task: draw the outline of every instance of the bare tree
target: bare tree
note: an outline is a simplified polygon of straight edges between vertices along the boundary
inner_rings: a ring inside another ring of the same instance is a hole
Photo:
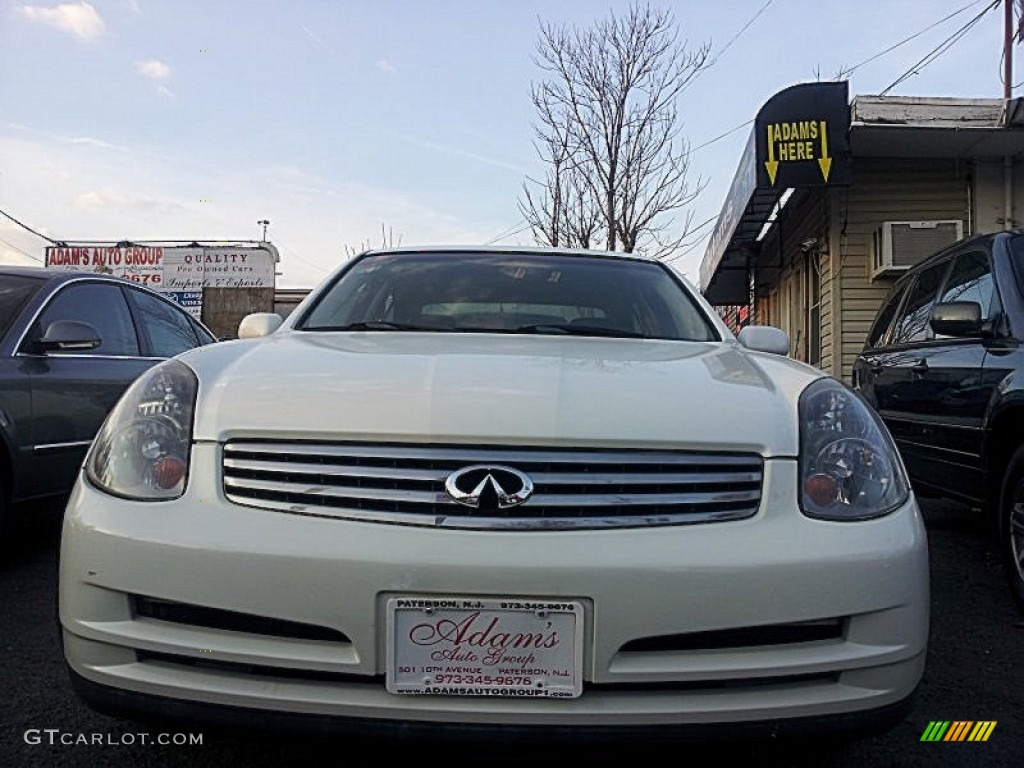
[[[396,242],[392,226],[386,226],[383,221],[381,224],[381,242],[379,247],[384,249],[394,247],[401,244],[401,234],[399,234]],[[356,247],[346,244],[342,246],[342,253],[347,258],[351,258],[374,247],[367,237]]]
[[[687,235],[688,216],[680,234],[672,236],[671,213],[691,204],[705,183],[689,184],[687,150],[676,105],[679,95],[705,65],[710,48],[706,44],[691,52],[680,42],[672,13],[636,4],[621,18],[614,14],[584,30],[542,23],[535,61],[546,77],[532,87],[532,100],[537,112],[535,148],[548,169],[543,180],[527,179],[519,207],[538,240],[548,244],[586,247],[602,238],[607,250],[650,248],[660,257],[679,247]]]
[[[591,248],[600,236],[602,224],[601,208],[595,201],[593,188],[574,154],[552,137],[547,137],[538,151],[548,166],[544,181],[529,179],[523,185],[523,196],[519,204],[520,211],[533,232],[535,240],[546,245],[576,248]]]

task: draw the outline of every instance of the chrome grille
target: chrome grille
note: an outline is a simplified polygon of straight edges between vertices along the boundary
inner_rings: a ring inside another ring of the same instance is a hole
[[[733,520],[752,516],[760,504],[763,462],[756,454],[701,453],[674,451],[533,448],[255,440],[233,440],[224,446],[223,475],[226,496],[235,503],[283,512],[436,527],[532,529],[635,527]],[[444,490],[445,479],[453,472],[478,463],[510,467],[527,474],[533,481],[535,492],[524,504],[503,509],[481,510],[455,503]]]

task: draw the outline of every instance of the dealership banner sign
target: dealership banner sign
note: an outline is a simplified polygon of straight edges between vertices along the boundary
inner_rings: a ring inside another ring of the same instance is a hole
[[[197,317],[201,316],[203,288],[255,288],[274,287],[277,252],[269,243],[256,246],[106,246],[84,245],[55,246],[46,248],[45,261],[46,268],[110,274],[147,285],[176,301]]]

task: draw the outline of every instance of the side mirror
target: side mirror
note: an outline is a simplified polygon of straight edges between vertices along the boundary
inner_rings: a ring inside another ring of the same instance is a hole
[[[786,332],[776,327],[760,325],[751,325],[743,328],[736,339],[745,347],[752,350],[788,356],[790,348],[789,336]]]
[[[984,335],[980,304],[972,301],[956,301],[936,304],[933,309],[930,319],[931,328],[936,334],[954,337],[967,337]]]
[[[275,313],[253,313],[243,318],[239,325],[237,335],[239,339],[256,338],[264,337],[276,331],[283,321],[282,317]]]
[[[39,352],[62,351],[83,351],[95,349],[101,344],[101,338],[96,328],[88,323],[72,320],[58,320],[49,325],[43,335],[33,343],[33,350]]]

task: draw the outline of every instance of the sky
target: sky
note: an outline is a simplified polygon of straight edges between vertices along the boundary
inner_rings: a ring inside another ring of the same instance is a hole
[[[103,0],[61,3],[0,0],[0,210],[47,237],[68,242],[138,240],[259,240],[267,219],[266,237],[280,252],[278,288],[311,288],[358,249],[386,244],[534,244],[517,205],[526,179],[544,174],[533,144],[531,85],[544,77],[534,60],[540,23],[584,27],[630,7],[629,0]],[[692,48],[710,44],[710,64],[681,96],[677,105],[690,152],[690,181],[703,188],[687,212],[698,229],[674,262],[693,282],[758,109],[773,94],[791,85],[848,74],[851,96],[880,94],[990,4],[990,0],[898,0],[882,3],[854,0],[651,0],[650,6],[673,11],[680,40]],[[957,43],[890,91],[888,95],[1001,98],[1003,9],[987,12]],[[0,216],[0,263],[39,264],[47,241]],[[1024,46],[1015,45],[1014,96],[1024,95]]]

